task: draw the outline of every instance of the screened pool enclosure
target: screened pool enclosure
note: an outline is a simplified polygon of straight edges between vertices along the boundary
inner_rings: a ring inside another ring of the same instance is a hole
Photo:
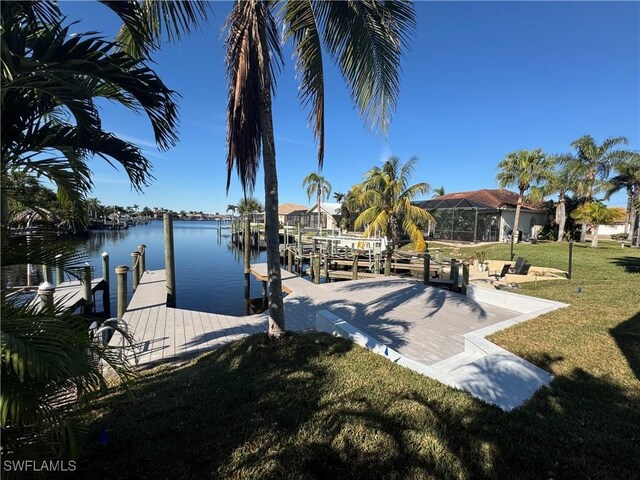
[[[460,199],[434,199],[416,203],[417,205],[426,210],[435,218],[435,224],[429,224],[428,238],[435,240],[442,240],[472,242],[491,242],[500,240],[500,228],[501,210],[493,208],[489,208],[466,198]]]

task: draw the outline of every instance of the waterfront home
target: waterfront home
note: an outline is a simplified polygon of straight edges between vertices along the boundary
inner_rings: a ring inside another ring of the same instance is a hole
[[[339,225],[341,209],[341,203],[321,203],[321,216],[322,228],[331,230],[335,229],[339,229]],[[311,226],[318,227],[317,203],[307,210],[307,212],[313,219]]]
[[[280,224],[284,226],[295,226],[299,224],[303,227],[308,227],[312,226],[312,222],[315,222],[307,212],[308,208],[307,206],[291,203],[285,203],[278,206],[278,215]]]
[[[474,242],[507,241],[514,230],[515,212],[518,199],[517,193],[504,189],[481,189],[481,190],[451,193],[427,200],[414,202],[414,204],[430,212],[435,220],[435,224],[430,224],[427,233],[429,237],[435,239]],[[548,215],[539,205],[525,201],[522,206],[520,214],[519,225],[522,240],[528,240],[535,237],[536,233],[548,222]]]

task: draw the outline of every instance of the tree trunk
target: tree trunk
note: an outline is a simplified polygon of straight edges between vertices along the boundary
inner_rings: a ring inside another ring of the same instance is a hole
[[[556,208],[556,221],[558,224],[558,235],[557,242],[562,242],[563,240],[566,221],[566,206],[565,195],[560,196],[558,204]]]
[[[250,315],[250,277],[251,273],[250,266],[250,239],[251,235],[250,230],[250,220],[248,212],[245,217],[244,226],[243,242],[244,262],[244,287],[245,309],[245,315]]]
[[[285,334],[285,320],[282,293],[281,277],[279,257],[279,232],[278,209],[278,185],[276,165],[276,157],[272,117],[271,94],[268,84],[263,89],[260,101],[260,108],[259,112],[262,131],[262,139],[264,174],[265,200],[265,232],[267,247],[267,263],[269,287],[268,295],[269,305],[269,319],[268,334],[270,338],[275,339],[283,338]]]
[[[632,232],[631,227],[633,215],[633,191],[632,187],[628,186],[627,189],[627,206],[624,231],[625,234]]]
[[[321,236],[322,234],[322,224],[321,203],[321,194],[322,188],[319,184],[317,187],[317,198],[318,218],[318,229]]]
[[[512,243],[514,242],[516,237],[519,233],[519,225],[521,208],[523,201],[524,192],[520,192],[517,203],[514,221],[514,226],[512,234]],[[519,236],[517,236],[519,242],[521,240]]]
[[[593,198],[593,191],[595,179],[595,170],[591,169],[587,176],[587,182],[588,188],[586,197],[584,203],[583,201],[583,206],[591,202]],[[588,227],[586,223],[582,223],[581,233],[580,238],[580,242],[583,243],[586,241],[586,235]]]
[[[591,245],[592,248],[597,248],[598,246],[598,232],[599,226],[597,223],[595,226],[594,224],[592,236]]]
[[[640,245],[640,229],[639,231],[640,223],[640,212],[635,206],[636,202],[640,195],[640,186],[636,185],[634,188],[632,203],[632,207],[630,229],[630,237],[632,246],[636,246],[636,247]]]

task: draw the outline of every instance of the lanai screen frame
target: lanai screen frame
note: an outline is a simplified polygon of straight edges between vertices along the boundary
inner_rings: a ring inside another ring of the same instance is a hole
[[[465,198],[453,199],[441,199],[437,198],[416,203],[416,205],[431,213],[436,220],[436,224],[430,229],[429,238],[445,240],[466,241],[477,243],[481,241],[499,241],[500,235],[500,221],[502,214],[502,210]],[[438,221],[438,216],[447,218],[446,222]],[[440,214],[440,212],[452,212],[445,215]],[[467,229],[459,228],[469,224]]]

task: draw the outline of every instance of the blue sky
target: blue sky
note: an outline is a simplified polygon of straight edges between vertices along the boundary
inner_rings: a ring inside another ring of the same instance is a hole
[[[352,105],[347,90],[336,68],[326,56],[326,154],[323,174],[337,191],[345,193],[368,170],[392,154],[406,160],[414,154],[419,158],[414,179],[451,192],[496,187],[496,164],[509,152],[522,148],[541,148],[550,153],[567,152],[572,141],[588,132],[599,142],[610,136],[627,136],[630,149],[640,150],[640,2],[417,2],[418,26],[409,52],[405,55],[398,106],[386,138],[368,131]],[[148,121],[117,106],[105,105],[102,110],[104,127],[141,145],[153,163],[156,180],[141,195],[131,190],[125,174],[114,170],[99,158],[91,161],[95,184],[94,194],[104,204],[155,206],[176,210],[220,212],[243,196],[235,176],[228,197],[225,191],[225,112],[227,91],[220,29],[232,3],[214,2],[214,16],[206,27],[177,45],[168,45],[155,55],[154,68],[169,87],[180,93],[180,144],[165,153],[155,149]],[[299,105],[291,48],[285,48],[285,67],[279,76],[274,112],[280,202],[310,204],[301,185],[303,177],[316,169],[316,148],[311,131],[307,126],[307,112]],[[117,16],[95,2],[60,2],[70,20],[80,20],[74,31],[98,30],[111,37],[119,27]],[[262,175],[257,179],[255,195],[263,199]],[[623,206],[626,198],[620,193],[609,204]]]

